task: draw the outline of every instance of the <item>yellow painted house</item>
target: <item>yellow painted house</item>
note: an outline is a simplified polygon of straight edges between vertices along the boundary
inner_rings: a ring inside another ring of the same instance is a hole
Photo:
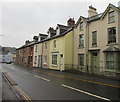
[[[71,66],[73,62],[73,27],[70,27],[61,25],[58,24],[56,28],[56,35],[51,38],[50,43],[50,54],[49,52],[50,56],[49,54],[50,59],[49,66],[50,69],[61,70],[59,71],[68,70],[66,69],[71,67],[67,67],[70,65]],[[66,28],[68,29],[66,31],[62,33],[61,29],[63,29]]]

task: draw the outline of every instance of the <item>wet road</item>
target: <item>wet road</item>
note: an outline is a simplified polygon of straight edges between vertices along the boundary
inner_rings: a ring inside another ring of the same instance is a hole
[[[117,82],[112,82],[115,84],[103,84],[100,82],[93,81],[89,80],[83,80],[85,79],[77,80],[80,78],[72,78],[66,74],[64,75],[58,74],[56,74],[61,72],[54,73],[50,73],[47,71],[43,70],[39,71],[35,70],[28,70],[31,68],[19,66],[12,64],[3,64],[2,67],[4,72],[7,72],[8,74],[18,85],[26,94],[31,100],[107,100],[105,101],[118,100],[119,98],[119,91],[117,87],[116,88]]]

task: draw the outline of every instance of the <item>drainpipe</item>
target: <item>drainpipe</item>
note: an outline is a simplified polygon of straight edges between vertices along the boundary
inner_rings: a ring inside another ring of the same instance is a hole
[[[44,58],[43,54],[43,50],[44,46],[43,48],[44,43],[43,41],[42,46],[42,57],[41,66],[43,69],[43,58]]]
[[[88,51],[89,47],[89,24],[87,22],[86,27],[86,39],[87,37],[86,42],[86,51],[85,49],[86,55],[86,70],[88,74],[89,72],[89,67],[88,69],[89,62],[88,58],[89,60],[89,55]]]

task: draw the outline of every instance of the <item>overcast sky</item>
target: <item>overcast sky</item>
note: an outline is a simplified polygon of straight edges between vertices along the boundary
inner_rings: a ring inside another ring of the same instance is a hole
[[[32,2],[32,0],[29,0],[29,2],[22,2],[22,0],[18,2],[16,2],[13,0],[9,0],[9,2],[6,0],[0,4],[0,8],[2,8],[2,15],[0,18],[2,22],[2,26],[0,23],[0,29],[2,29],[2,33],[0,30],[0,35],[4,35],[2,36],[0,36],[0,44],[2,40],[2,46],[19,47],[23,45],[26,39],[27,40],[32,40],[32,39],[34,35],[38,35],[40,33],[46,33],[48,29],[50,26],[55,28],[57,24],[61,24],[66,25],[66,23],[69,17],[71,17],[75,19],[76,22],[80,16],[81,15],[87,17],[88,15],[87,10],[88,12],[88,7],[91,5],[96,8],[97,8],[98,13],[100,13],[104,12],[109,3],[115,4],[113,5],[118,6],[118,1],[120,0],[109,0],[98,2],[97,1],[97,0],[89,0],[82,0],[79,2],[76,0],[69,2],[64,2],[61,0],[62,2],[45,2],[38,2],[38,0],[33,0],[36,2]],[[28,0],[23,0],[26,1]],[[2,16],[2,20],[1,18]]]

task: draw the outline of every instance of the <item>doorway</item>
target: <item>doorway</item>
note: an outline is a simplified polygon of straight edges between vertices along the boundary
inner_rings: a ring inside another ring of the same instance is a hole
[[[60,71],[63,71],[63,54],[60,54]]]
[[[42,68],[42,55],[39,55],[38,58],[38,67]]]
[[[94,73],[98,73],[99,69],[99,53],[97,52],[92,52],[91,55],[91,72]]]

